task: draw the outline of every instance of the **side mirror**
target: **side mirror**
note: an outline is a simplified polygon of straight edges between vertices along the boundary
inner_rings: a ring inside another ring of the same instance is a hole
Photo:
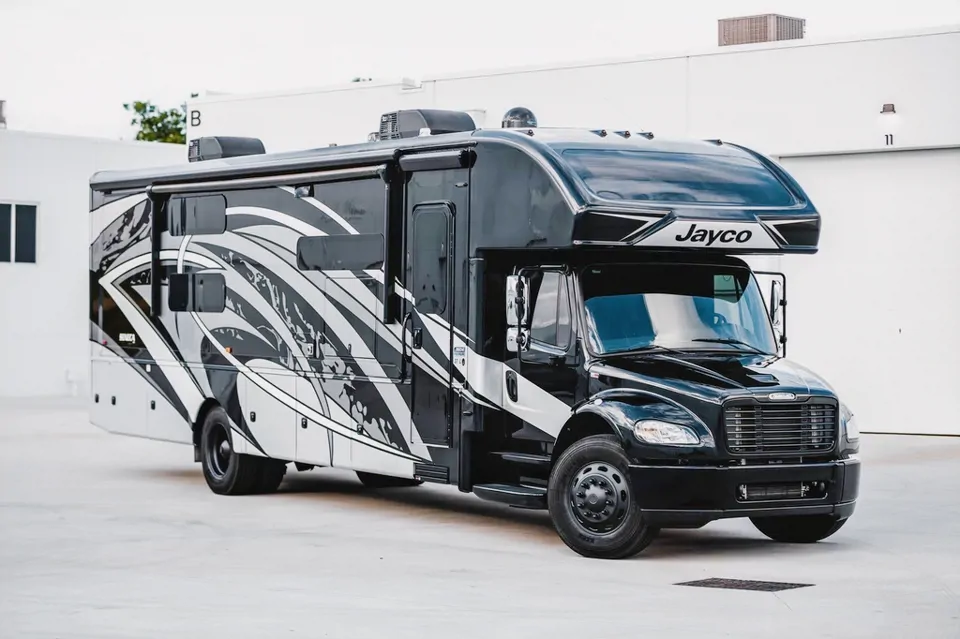
[[[506,323],[508,327],[525,327],[527,323],[529,310],[529,282],[527,277],[511,275],[506,278]]]
[[[510,327],[507,329],[506,342],[506,348],[508,352],[523,352],[529,350],[529,340],[526,330],[518,327]]]
[[[507,327],[506,346],[508,352],[519,352],[526,351],[529,347],[528,333],[526,327],[528,322],[529,308],[529,281],[527,277],[512,275],[506,278],[506,323]]]
[[[783,323],[783,310],[784,306],[783,287],[781,280],[776,279],[771,282],[770,303],[770,319],[775,329],[781,330]]]
[[[769,306],[767,312],[782,356],[786,356],[786,344],[787,340],[786,329],[786,275],[780,272],[754,271],[758,284],[761,288],[761,292]],[[768,295],[764,291],[769,277],[770,286]]]

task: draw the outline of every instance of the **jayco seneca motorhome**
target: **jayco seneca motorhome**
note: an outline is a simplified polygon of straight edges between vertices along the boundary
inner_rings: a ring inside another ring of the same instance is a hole
[[[91,179],[91,414],[93,423],[108,431],[191,445],[211,490],[224,495],[276,491],[290,463],[301,471],[320,465],[351,469],[372,489],[437,481],[515,507],[547,509],[566,545],[584,556],[619,559],[642,551],[662,528],[696,528],[718,518],[749,517],[763,534],[783,542],[816,542],[837,531],[854,512],[860,473],[858,434],[851,412],[822,378],[785,358],[785,277],[753,272],[741,256],[817,252],[821,217],[795,180],[766,157],[728,141],[664,140],[644,132],[513,127],[478,131],[467,113],[415,109],[383,115],[378,139],[354,145],[271,155],[250,138],[201,138],[188,145],[191,162],[164,170],[100,172]]]

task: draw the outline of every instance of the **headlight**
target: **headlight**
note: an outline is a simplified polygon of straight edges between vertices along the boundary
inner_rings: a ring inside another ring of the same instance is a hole
[[[860,436],[860,432],[854,415],[846,405],[841,403],[840,410],[841,423],[847,439],[849,441],[854,441],[858,440]]]
[[[691,428],[682,425],[653,420],[643,420],[636,423],[634,427],[635,436],[640,440],[646,443],[660,445],[687,446],[695,446],[700,444],[700,438]]]

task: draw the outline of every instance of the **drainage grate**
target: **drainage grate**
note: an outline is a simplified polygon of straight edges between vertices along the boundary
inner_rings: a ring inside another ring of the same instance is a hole
[[[813,586],[813,584],[806,584],[762,581],[715,578],[679,583],[674,585],[698,587],[728,589],[747,590],[769,592],[776,592],[791,589]]]

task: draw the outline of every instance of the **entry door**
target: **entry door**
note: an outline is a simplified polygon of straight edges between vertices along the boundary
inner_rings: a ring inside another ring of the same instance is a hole
[[[411,368],[413,439],[426,444],[445,446],[451,445],[453,400],[451,376],[453,298],[452,281],[454,224],[452,207],[448,203],[435,201],[415,204],[407,218],[406,284],[413,299],[406,302],[409,352],[413,359]]]

